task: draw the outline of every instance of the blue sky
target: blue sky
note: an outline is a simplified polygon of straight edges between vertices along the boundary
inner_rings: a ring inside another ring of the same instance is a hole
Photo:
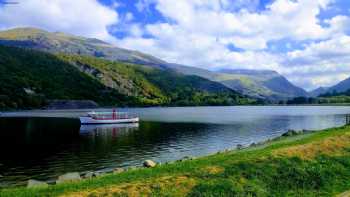
[[[117,46],[135,50],[150,54],[170,62],[182,64],[213,70],[222,68],[241,69],[273,69],[284,75],[295,84],[309,90],[321,86],[330,86],[350,76],[350,4],[348,0],[175,0],[28,0],[17,0],[19,5],[0,5],[0,29],[7,29],[15,27],[30,26],[41,28],[51,31],[61,31],[78,35],[98,38],[112,43]]]

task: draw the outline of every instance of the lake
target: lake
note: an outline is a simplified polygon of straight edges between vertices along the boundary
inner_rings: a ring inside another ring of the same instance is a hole
[[[28,179],[51,180],[64,173],[75,171],[81,172],[86,171],[93,171],[119,167],[140,166],[144,160],[149,159],[159,162],[165,162],[180,159],[186,156],[202,156],[212,154],[218,151],[236,147],[238,144],[247,145],[279,136],[289,129],[299,130],[303,129],[312,130],[345,125],[345,114],[350,114],[350,107],[332,106],[235,106],[231,107],[182,107],[160,108],[141,108],[119,109],[139,115],[142,121],[137,124],[82,126],[77,118],[90,110],[40,111],[41,110],[1,113],[0,120],[0,187],[19,185],[24,185]],[[104,109],[94,109],[99,112]]]

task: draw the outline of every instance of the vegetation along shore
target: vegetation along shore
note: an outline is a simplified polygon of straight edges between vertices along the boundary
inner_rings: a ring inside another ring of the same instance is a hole
[[[329,196],[341,194],[346,196],[346,191],[350,189],[350,148],[350,126],[328,129],[317,132],[300,132],[290,131],[278,138],[259,144],[252,144],[249,148],[238,147],[234,150],[226,151],[209,156],[196,159],[189,158],[171,163],[159,165],[152,168],[134,168],[103,175],[96,178],[92,178],[76,181],[59,183],[55,185],[30,188],[1,189],[0,196],[52,196],[136,196],[140,195],[151,196],[210,196],[214,195],[229,196],[283,196],[287,195],[294,196]]]

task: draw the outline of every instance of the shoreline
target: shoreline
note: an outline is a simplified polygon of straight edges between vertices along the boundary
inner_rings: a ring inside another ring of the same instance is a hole
[[[14,196],[12,195],[18,196],[30,194],[33,192],[53,192],[51,196],[55,196],[56,192],[60,193],[66,191],[67,188],[83,187],[85,189],[90,187],[93,188],[97,185],[104,183],[106,188],[109,185],[121,183],[126,179],[132,182],[132,177],[147,177],[151,174],[156,174],[166,170],[172,172],[165,174],[174,175],[178,173],[173,169],[187,167],[184,169],[195,167],[204,161],[211,163],[213,162],[217,162],[218,158],[224,161],[229,159],[224,157],[230,157],[239,158],[239,155],[246,157],[257,152],[262,152],[266,154],[266,151],[269,150],[283,147],[287,147],[308,142],[337,135],[341,135],[342,131],[346,132],[350,132],[350,126],[344,126],[342,127],[332,128],[319,131],[308,131],[304,132],[290,131],[279,137],[268,140],[262,143],[253,144],[248,147],[239,147],[239,148],[222,151],[215,154],[197,158],[188,158],[166,164],[162,164],[150,169],[138,168],[133,167],[123,171],[101,174],[95,178],[89,178],[76,182],[69,182],[41,188],[40,187],[28,189],[24,188],[11,188],[0,191],[0,195],[3,191],[6,196]],[[120,177],[124,177],[124,179],[119,180]],[[92,184],[91,187],[87,185]]]
[[[284,104],[274,104],[248,105],[250,104],[244,105],[209,105],[187,106],[136,106],[98,106],[95,108],[73,108],[51,109],[44,108],[26,109],[18,109],[0,110],[0,116],[1,118],[1,113],[6,113],[27,112],[31,112],[31,111],[35,112],[40,111],[44,112],[55,111],[59,112],[62,111],[66,111],[81,110],[83,111],[95,109],[110,109],[114,108],[123,109],[128,109],[149,108],[181,108],[202,107],[267,107],[271,106],[272,107],[276,106],[281,107],[285,107],[312,106],[329,106],[350,107],[350,103],[329,103],[327,104],[288,104],[290,105]]]

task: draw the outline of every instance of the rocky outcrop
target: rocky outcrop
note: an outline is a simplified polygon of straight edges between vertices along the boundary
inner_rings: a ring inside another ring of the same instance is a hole
[[[145,160],[143,164],[144,167],[151,168],[156,166],[157,165],[154,161],[150,160]]]
[[[118,174],[123,172],[126,171],[122,168],[115,168],[113,171],[114,174]]]
[[[298,135],[303,133],[303,131],[289,130],[287,132],[282,134],[283,137],[286,137]]]
[[[56,184],[57,184],[65,182],[77,181],[81,180],[81,177],[79,173],[77,172],[70,172],[72,173],[67,173],[58,177],[57,181],[56,179]]]
[[[27,184],[27,188],[31,188],[44,187],[48,187],[48,183],[44,182],[45,181],[40,181],[32,179],[28,180]]]
[[[82,178],[87,179],[95,177],[94,176],[94,172],[88,171],[90,172],[86,172],[82,174]]]
[[[243,149],[245,147],[241,144],[238,144],[236,147],[238,150]]]

